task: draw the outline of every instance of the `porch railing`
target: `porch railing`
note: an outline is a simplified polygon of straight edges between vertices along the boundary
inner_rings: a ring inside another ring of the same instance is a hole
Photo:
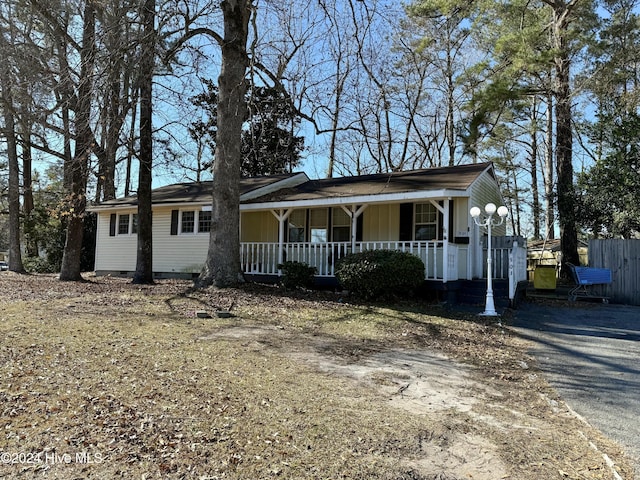
[[[506,279],[513,275],[520,281],[527,279],[526,262],[526,247],[521,246],[515,241],[512,246],[497,248],[492,248],[492,278],[497,279]],[[483,250],[483,277],[487,278],[487,264],[486,260],[487,252],[486,247]]]
[[[421,258],[425,265],[425,279],[432,280],[444,280],[444,267],[447,267],[447,280],[458,280],[459,258],[457,245],[451,244],[447,246],[447,260],[443,263],[444,247],[443,241],[416,242],[389,241],[378,241],[374,242],[357,242],[354,250],[351,242],[299,243],[283,243],[282,261],[297,261],[316,267],[318,276],[327,277],[334,276],[336,265],[339,259],[353,252],[358,252],[383,249],[398,250],[411,253]],[[278,265],[280,259],[278,243],[256,242],[242,242],[241,247],[241,259],[243,272],[250,274],[279,275]]]
[[[375,242],[356,242],[354,251],[350,242],[303,243],[283,243],[282,258],[279,253],[280,244],[265,242],[241,242],[241,258],[243,271],[248,274],[271,275],[280,275],[278,265],[280,261],[298,261],[316,267],[319,277],[334,277],[336,265],[339,259],[353,252],[361,252],[366,250],[383,249],[398,250],[411,253],[421,258],[425,265],[425,280],[444,281],[444,268],[447,268],[447,281],[453,281],[462,278],[471,279],[470,249],[468,245],[447,244],[447,262],[443,261],[445,246],[443,241],[420,242],[379,241]],[[492,262],[493,268],[492,279],[509,279],[509,297],[513,298],[517,284],[527,280],[526,247],[515,240],[506,245],[492,249]],[[486,278],[486,249],[484,249],[483,262],[483,277]]]
[[[500,247],[492,249],[492,278],[497,279],[508,279],[509,295],[510,300],[515,297],[516,289],[519,282],[527,280],[527,251],[526,246],[522,245],[516,240],[511,246]],[[486,261],[487,251],[485,247],[483,250],[483,277],[487,278],[487,263]]]

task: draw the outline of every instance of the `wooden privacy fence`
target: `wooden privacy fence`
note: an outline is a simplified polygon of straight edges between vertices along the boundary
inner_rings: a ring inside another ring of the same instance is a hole
[[[633,305],[640,305],[640,240],[608,239],[604,240],[590,240],[588,254],[590,267],[610,269],[612,274],[612,284],[605,286],[598,286],[599,294],[609,297],[611,302]]]

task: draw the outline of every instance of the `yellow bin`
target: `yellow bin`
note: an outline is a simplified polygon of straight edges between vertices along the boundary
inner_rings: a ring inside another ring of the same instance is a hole
[[[534,289],[555,290],[556,286],[556,271],[555,266],[551,265],[539,265],[535,267],[534,276]]]

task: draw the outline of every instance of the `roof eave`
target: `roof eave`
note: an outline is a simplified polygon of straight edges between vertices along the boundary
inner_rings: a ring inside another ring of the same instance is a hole
[[[240,211],[267,210],[285,208],[307,208],[331,206],[392,203],[399,203],[419,200],[438,199],[454,197],[469,197],[469,190],[445,189],[437,189],[439,190],[421,191],[413,191],[389,194],[365,195],[359,195],[339,197],[333,197],[318,199],[309,199],[292,201],[288,200],[241,204]]]
[[[152,206],[154,209],[159,207],[184,209],[186,207],[196,207],[200,206],[211,205],[211,201],[190,201],[188,202],[184,201],[182,202],[154,202]],[[92,212],[119,211],[137,209],[138,205],[137,202],[114,205],[96,205],[87,207],[87,211]]]
[[[285,179],[248,191],[240,196],[240,202],[260,197],[284,188],[294,187],[307,182],[310,180],[305,172],[300,172]]]

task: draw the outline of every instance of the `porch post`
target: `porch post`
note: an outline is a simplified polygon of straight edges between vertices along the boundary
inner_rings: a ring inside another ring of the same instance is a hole
[[[449,218],[450,216],[450,198],[444,199],[443,226],[443,283],[447,283],[449,274],[448,270],[449,270],[448,258],[449,248],[449,229],[448,229],[450,222]]]
[[[448,242],[449,234],[449,230],[450,204],[451,196],[443,200],[443,204],[442,208],[436,200],[430,200],[431,204],[443,215],[443,224],[442,228],[443,240],[443,283],[448,282],[448,266],[449,240]]]
[[[352,253],[355,253],[356,246],[357,232],[357,218],[361,215],[368,205],[364,204],[359,207],[356,205],[352,205],[348,208],[344,206],[341,207],[347,214],[351,219],[351,243]]]
[[[278,211],[274,210],[271,210],[271,213],[275,216],[279,223],[278,238],[279,243],[278,254],[278,264],[282,264],[284,260],[284,251],[285,226],[285,222],[290,215],[292,209],[279,209]]]

